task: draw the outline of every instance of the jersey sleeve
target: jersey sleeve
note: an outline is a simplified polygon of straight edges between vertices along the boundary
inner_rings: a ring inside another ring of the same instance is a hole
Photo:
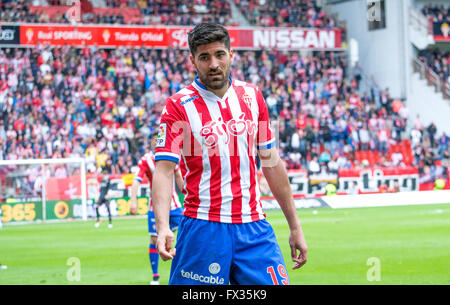
[[[183,135],[186,124],[186,120],[178,107],[176,102],[172,98],[168,98],[163,109],[158,134],[155,151],[155,161],[164,160],[168,160],[177,163],[180,161],[181,155],[181,149],[183,142]]]
[[[146,173],[147,168],[146,167],[146,161],[142,158],[141,158],[138,164],[137,170],[135,175],[134,176],[134,180],[135,180],[141,183],[144,178],[144,177]]]
[[[271,148],[275,146],[275,138],[272,131],[270,127],[270,121],[268,109],[265,101],[261,91],[257,88],[256,93],[259,111],[258,122],[258,130],[256,142],[257,148],[259,150],[266,150]]]

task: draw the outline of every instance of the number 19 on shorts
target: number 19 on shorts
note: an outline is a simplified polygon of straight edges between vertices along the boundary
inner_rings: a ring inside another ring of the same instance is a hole
[[[270,276],[274,285],[285,285],[289,285],[289,281],[287,273],[285,267],[281,264],[279,264],[277,268],[277,270],[275,270],[273,266],[269,266],[267,269],[267,272]],[[277,276],[277,272],[281,280],[281,284],[279,282]]]

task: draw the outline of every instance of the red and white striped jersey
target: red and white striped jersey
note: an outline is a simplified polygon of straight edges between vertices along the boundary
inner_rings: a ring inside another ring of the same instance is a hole
[[[153,175],[155,168],[155,158],[153,152],[148,152],[139,160],[137,173],[133,178],[141,183],[145,176],[146,176],[149,182],[150,190],[151,192],[152,188],[152,181]],[[178,195],[174,186],[173,190],[171,206],[171,210],[173,210],[181,207],[181,204],[179,200]],[[152,211],[153,209],[150,198],[149,203],[149,211]],[[176,172],[179,168],[177,166],[175,170]]]
[[[231,85],[222,99],[206,89],[196,78],[193,83],[167,99],[161,118],[160,128],[155,151],[155,160],[170,160],[179,163],[184,180],[185,206],[184,215],[193,218],[228,223],[243,223],[261,220],[265,218],[260,199],[260,189],[257,177],[256,149],[269,149],[276,144],[269,126],[269,114],[262,94],[256,86],[237,80],[231,80]]]

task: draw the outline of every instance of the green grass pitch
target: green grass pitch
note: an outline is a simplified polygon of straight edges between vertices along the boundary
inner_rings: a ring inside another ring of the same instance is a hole
[[[267,211],[267,218],[274,228],[285,258],[291,283],[296,285],[309,284],[439,284],[450,284],[450,204],[375,208],[298,210],[308,244],[308,263],[299,270],[292,270],[288,240],[289,230],[281,211]],[[107,284],[148,284],[151,278],[148,256],[147,218],[114,219],[114,228],[108,230],[106,221],[98,228],[94,228],[94,221],[76,221],[70,222],[4,226],[0,233],[0,264],[7,265],[8,269],[0,270],[0,284]],[[68,275],[72,267],[71,257],[79,262],[80,281],[70,281]],[[160,261],[161,284],[167,284],[171,262]]]

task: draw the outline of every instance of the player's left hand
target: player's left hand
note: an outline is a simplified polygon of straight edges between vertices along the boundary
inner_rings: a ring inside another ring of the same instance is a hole
[[[289,243],[291,248],[291,255],[292,259],[295,263],[293,267],[294,270],[302,267],[307,261],[307,250],[308,252],[306,241],[304,237],[303,231],[300,229],[301,230],[291,231],[289,239]],[[298,256],[297,254],[297,249],[299,252]]]
[[[167,230],[162,229],[158,231],[157,243],[156,243],[158,251],[162,260],[165,261],[170,260],[168,259],[173,259],[176,253],[176,249],[172,247],[174,240],[174,234],[170,229],[170,228],[165,229]]]

